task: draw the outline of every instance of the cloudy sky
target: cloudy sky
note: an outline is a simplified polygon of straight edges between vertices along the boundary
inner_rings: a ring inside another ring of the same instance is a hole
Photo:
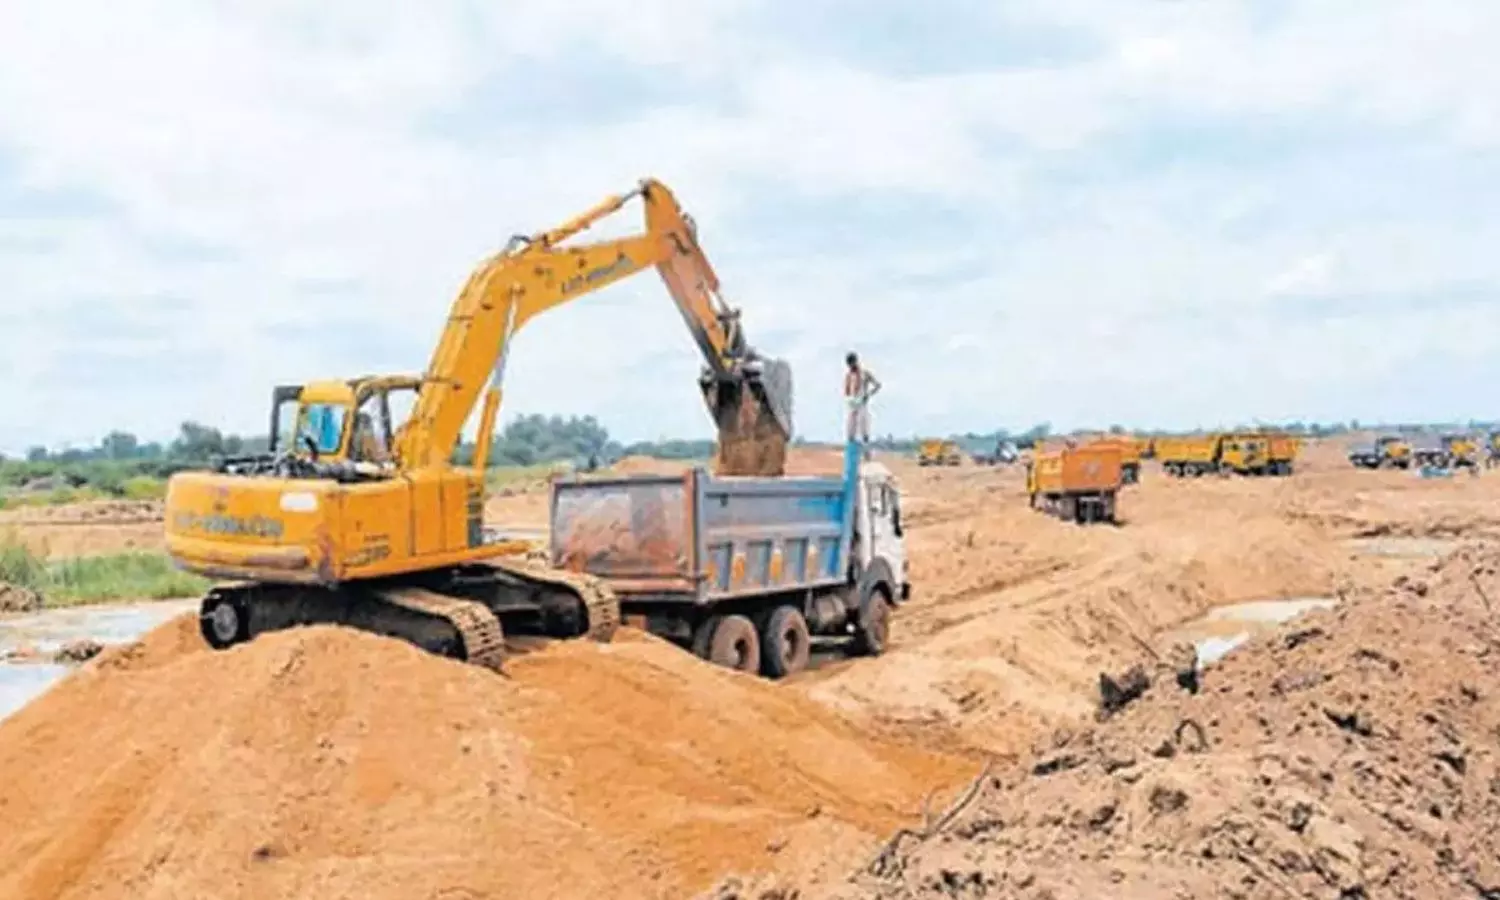
[[[926,0],[583,0],[235,2],[0,0],[0,450],[94,440],[111,427],[167,438],[186,417],[241,431],[262,429],[272,383],[424,367],[451,300],[473,266],[512,234],[550,227],[648,174],[666,181],[699,222],[701,238],[755,342],[795,364],[799,430],[814,437],[835,435],[842,352],[857,346],[887,386],[875,412],[876,430],[903,433],[1119,423],[1185,427],[1254,420],[1495,416],[1500,344],[1500,4],[1470,0]],[[535,321],[521,334],[508,372],[506,412],[593,413],[623,439],[709,434],[695,386],[697,354],[656,276],[647,273]]]

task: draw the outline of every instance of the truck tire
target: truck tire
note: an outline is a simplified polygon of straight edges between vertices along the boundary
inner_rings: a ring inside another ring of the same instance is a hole
[[[866,594],[860,608],[856,625],[853,646],[854,654],[864,656],[877,656],[883,653],[887,646],[889,633],[890,605],[883,587],[877,586]]]
[[[693,631],[691,642],[692,653],[702,659],[710,661],[711,653],[711,642],[714,634],[722,620],[721,616],[711,615],[704,618]]]
[[[714,628],[709,645],[709,662],[754,675],[759,671],[761,655],[760,642],[753,623],[744,616],[735,614],[723,617]]]
[[[793,606],[783,605],[771,612],[761,636],[763,673],[772,678],[780,678],[800,671],[806,668],[809,662],[811,637],[808,625],[801,612]]]
[[[1063,520],[1069,522],[1076,522],[1078,515],[1078,502],[1076,497],[1070,496],[1065,496],[1059,503],[1057,514]]]

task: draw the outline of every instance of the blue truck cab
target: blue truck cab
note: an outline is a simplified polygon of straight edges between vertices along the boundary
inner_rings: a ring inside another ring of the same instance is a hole
[[[680,475],[576,476],[553,482],[550,501],[549,556],[552,566],[591,574],[606,581],[619,597],[624,622],[683,645],[704,659],[742,671],[782,678],[808,666],[813,635],[844,638],[855,654],[880,654],[887,646],[891,609],[910,595],[899,486],[890,471],[880,463],[862,461],[856,444],[846,446],[842,477],[723,477],[695,467]]]

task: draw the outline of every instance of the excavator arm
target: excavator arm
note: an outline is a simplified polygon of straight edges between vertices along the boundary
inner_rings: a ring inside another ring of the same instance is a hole
[[[665,186],[648,178],[628,194],[611,196],[592,209],[550,231],[512,238],[505,248],[476,268],[458,295],[425,374],[412,414],[397,440],[397,452],[406,467],[446,466],[488,379],[480,439],[484,449],[502,396],[505,365],[514,334],[532,317],[655,266],[702,353],[706,365],[699,382],[718,431],[718,467],[722,474],[781,475],[791,430],[791,369],[784,361],[763,359],[746,343],[737,314],[720,296],[717,276],[697,243],[695,225]],[[563,247],[568,241],[638,197],[644,201],[646,226],[642,235]]]

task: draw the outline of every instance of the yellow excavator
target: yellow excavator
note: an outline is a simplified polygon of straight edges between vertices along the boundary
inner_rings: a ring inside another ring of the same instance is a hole
[[[763,358],[745,341],[737,312],[722,299],[717,277],[698,244],[695,225],[664,184],[648,179],[555,229],[515,238],[475,270],[454,302],[425,374],[364,377],[275,388],[268,453],[220,460],[211,470],[175,474],[168,483],[165,520],[167,550],[178,567],[219,580],[201,601],[200,630],[211,647],[225,649],[270,630],[315,623],[341,624],[403,639],[431,652],[499,670],[503,661],[505,632],[610,640],[619,622],[618,598],[600,581],[585,574],[548,568],[527,557],[533,542],[484,528],[485,472],[510,344],[530,318],[651,267],[659,272],[705,358],[699,386],[719,432],[717,470],[726,475],[781,475],[791,434],[791,367],[783,360]],[[638,236],[569,245],[569,240],[638,197],[644,203],[645,229]],[[483,395],[473,463],[455,464],[461,432]],[[404,402],[410,415],[395,421]]]

